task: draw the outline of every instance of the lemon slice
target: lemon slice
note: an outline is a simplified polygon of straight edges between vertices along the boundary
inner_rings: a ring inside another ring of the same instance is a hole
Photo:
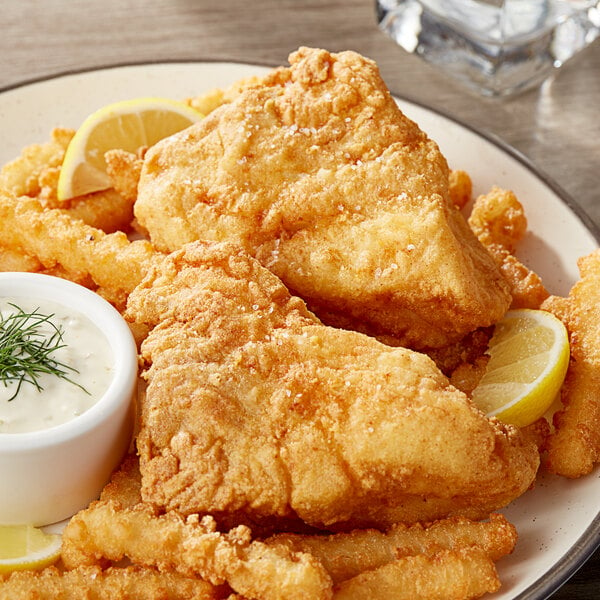
[[[489,416],[495,416],[501,421],[523,427],[543,416],[553,403],[563,383],[568,365],[570,353],[567,331],[562,322],[552,314],[543,310],[521,309],[509,311],[496,326],[488,349],[489,359],[486,371],[472,395],[473,400],[479,408]]]
[[[64,200],[111,187],[111,182],[106,173],[104,155],[108,150],[119,149],[134,152],[142,146],[151,146],[160,140],[182,130],[203,118],[202,114],[184,103],[164,98],[149,97],[123,101],[107,105],[88,116],[75,133],[66,151],[58,181],[57,194],[59,200]]]
[[[31,525],[5,525],[0,527],[0,573],[7,573],[12,571],[29,569],[34,570],[41,569],[57,561],[60,555],[61,543],[61,536],[56,534],[48,534]]]

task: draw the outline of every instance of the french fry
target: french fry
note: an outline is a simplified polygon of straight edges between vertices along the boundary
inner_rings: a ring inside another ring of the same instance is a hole
[[[367,571],[340,584],[335,591],[333,600],[363,600],[369,598],[392,598],[396,600],[467,600],[478,598],[487,593],[493,593],[501,587],[493,561],[480,549],[473,548],[453,551],[445,551],[432,555],[421,555],[404,557],[371,571]]]
[[[24,197],[18,198],[0,189],[0,245],[36,258],[47,269],[54,269],[58,265],[62,266],[66,273],[78,278],[88,275],[96,286],[112,291],[117,297],[127,295],[142,279],[149,268],[159,256],[148,241],[140,240],[130,242],[123,231],[107,234],[82,222],[57,209],[44,209],[37,200]]]
[[[62,560],[67,568],[97,564],[103,559],[118,561],[126,557],[138,565],[155,567],[162,571],[175,571],[187,576],[199,576],[215,585],[227,582],[232,589],[250,599],[269,600],[314,600],[331,598],[332,590],[331,580],[320,563],[311,555],[289,551],[282,547],[273,548],[261,542],[251,541],[249,528],[241,526],[224,535],[216,532],[212,518],[199,519],[197,515],[184,519],[174,512],[158,515],[151,506],[141,504],[131,508],[124,508],[114,501],[97,501],[73,517],[63,533]]]
[[[422,554],[432,555],[442,550],[454,550],[467,547],[479,547],[491,560],[495,561],[513,551],[517,538],[516,529],[501,514],[492,514],[489,521],[476,522],[463,518],[452,518],[441,520],[429,525],[418,524],[410,526],[402,524],[395,525],[386,532],[366,529],[326,536],[282,534],[273,536],[265,541],[269,545],[282,545],[294,552],[307,552],[318,558],[327,570],[335,584],[356,576],[365,571],[375,569],[393,561],[399,557]]]
[[[154,569],[132,566],[123,568],[110,568],[104,571],[99,567],[83,567],[70,571],[63,572],[53,566],[38,573],[26,572],[16,572],[4,581],[0,581],[0,600],[54,600],[58,599],[71,600],[81,599],[94,600],[122,600],[126,598],[136,598],[136,600],[194,600],[219,600],[226,597],[227,588],[214,586],[201,579],[186,577],[176,573],[160,573]]]
[[[547,455],[546,466],[551,472],[571,478],[577,478],[590,472],[595,464],[600,461],[600,350],[598,343],[600,336],[600,314],[597,309],[600,298],[600,250],[595,251],[578,262],[582,277],[573,287],[567,300],[563,302],[551,298],[545,308],[556,311],[558,317],[565,319],[570,338],[571,360],[561,394],[563,408],[553,415],[555,430],[547,441]]]

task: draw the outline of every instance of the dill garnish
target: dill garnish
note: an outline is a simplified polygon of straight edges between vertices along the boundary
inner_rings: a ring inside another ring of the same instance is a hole
[[[11,383],[17,382],[17,388],[8,401],[15,399],[24,383],[33,384],[38,391],[44,390],[39,381],[42,374],[52,374],[81,388],[84,392],[89,393],[85,388],[68,377],[68,373],[79,373],[78,370],[53,358],[52,354],[57,350],[66,346],[63,342],[63,328],[56,325],[50,320],[55,314],[45,315],[40,313],[38,308],[30,312],[24,312],[17,304],[8,303],[14,308],[16,312],[4,316],[0,314],[0,379],[6,388]]]

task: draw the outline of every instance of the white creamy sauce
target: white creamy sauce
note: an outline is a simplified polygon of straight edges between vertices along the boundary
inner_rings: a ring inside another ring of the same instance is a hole
[[[23,382],[17,396],[10,400],[17,388],[19,382],[0,380],[0,433],[30,432],[53,427],[73,419],[87,410],[100,398],[108,387],[113,376],[114,362],[110,346],[105,336],[90,319],[75,310],[46,300],[2,297],[0,301],[0,312],[4,320],[9,315],[18,312],[11,304],[16,304],[24,313],[33,313],[36,309],[39,314],[52,315],[50,322],[62,330],[62,346],[50,354],[52,359],[74,368],[77,372],[64,369],[69,381],[51,373],[41,373],[38,379],[41,390],[31,383]],[[50,336],[54,331],[51,325],[43,323],[39,330]]]

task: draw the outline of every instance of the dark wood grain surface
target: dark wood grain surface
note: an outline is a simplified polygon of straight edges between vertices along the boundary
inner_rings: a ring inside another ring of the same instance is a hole
[[[173,0],[169,2],[157,0],[0,0],[0,89],[74,70],[82,70],[102,66],[152,61],[217,59],[277,65],[285,63],[289,52],[301,45],[323,47],[333,51],[353,49],[376,60],[388,85],[393,92],[424,104],[494,136],[515,147],[562,188],[600,225],[600,42],[594,44],[539,88],[514,98],[501,101],[485,99],[465,90],[423,61],[402,51],[376,27],[373,0],[224,0]],[[590,600],[600,598],[600,552],[598,552],[551,598]]]

